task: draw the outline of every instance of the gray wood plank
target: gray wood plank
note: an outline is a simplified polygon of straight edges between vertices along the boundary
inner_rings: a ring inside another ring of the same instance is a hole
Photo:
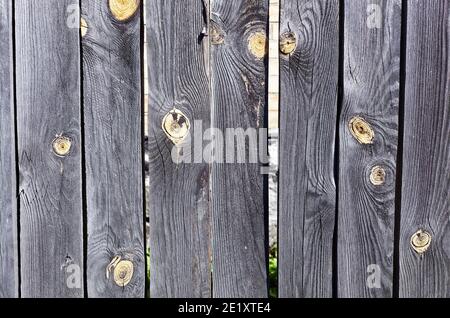
[[[289,34],[295,35],[297,46],[293,52],[280,53],[280,157],[279,194],[279,297],[332,297],[332,272],[333,240],[336,205],[336,190],[334,178],[334,163],[339,55],[339,0],[304,0],[288,1],[281,1],[281,23],[280,32],[282,39],[287,38]],[[280,44],[285,44],[283,39]]]
[[[83,297],[83,281],[78,285],[67,284],[67,280],[76,272],[83,275],[83,247],[82,224],[81,174],[80,101],[80,62],[79,27],[69,28],[67,22],[67,9],[70,4],[78,4],[73,0],[43,0],[39,1],[17,0],[15,4],[17,109],[20,207],[21,279],[21,292],[23,297]],[[70,150],[66,156],[57,156],[52,149],[53,142],[57,136],[70,139],[70,149],[67,141],[61,139],[57,148],[60,154]]]
[[[450,126],[450,4],[448,0],[430,1],[409,0],[407,4],[407,31],[404,135],[403,150],[403,165],[400,237],[399,247],[400,251],[399,297],[450,297],[450,208],[449,201],[450,179],[450,147],[449,142]],[[421,255],[412,250],[410,239],[417,230],[424,230],[431,234],[431,244],[428,250]]]
[[[121,11],[125,16],[117,18],[110,9],[107,1],[81,0],[82,18],[86,21],[87,29],[82,39],[85,146],[86,174],[87,240],[87,292],[89,297],[145,297],[145,259],[143,226],[144,222],[144,206],[142,144],[143,140],[141,96],[141,11],[139,6],[130,6],[127,10]],[[133,265],[130,279],[115,281],[114,273],[120,271],[124,261],[130,261]],[[108,266],[115,257],[120,257],[122,262],[110,268],[108,278],[106,274]]]
[[[201,33],[207,26],[207,8],[202,1],[187,0],[177,1],[148,0],[146,6],[148,50],[149,92],[149,171],[150,188],[149,193],[150,243],[150,296],[158,298],[163,297],[207,297],[211,296],[209,200],[209,166],[206,162],[196,163],[175,163],[172,159],[171,153],[174,146],[161,127],[165,115],[175,108],[183,112],[191,124],[191,135],[195,120],[202,121],[202,126],[196,129],[199,139],[210,125],[210,105],[208,71],[208,42]]]
[[[391,297],[393,293],[393,269],[396,159],[398,131],[399,76],[401,33],[401,0],[363,1],[346,0],[344,4],[345,15],[344,32],[343,98],[339,129],[340,141],[338,223],[338,244],[337,261],[338,297]],[[353,131],[362,139],[358,140],[351,134],[349,125],[356,116],[365,121],[353,121]],[[384,172],[372,174],[372,170],[379,166]],[[371,130],[374,135],[372,141]]]
[[[265,176],[261,174],[259,163],[249,163],[248,155],[245,163],[220,163],[219,152],[216,152],[212,172],[213,264],[213,297],[267,297],[267,257],[266,234],[267,224],[266,215],[267,205]],[[211,51],[211,78],[213,117],[212,125],[225,133],[226,128],[266,128],[267,98],[267,56],[265,52],[268,42],[266,38],[268,31],[268,0],[257,1],[239,0],[234,1],[222,0],[211,0],[211,19],[212,27],[210,31]],[[233,151],[241,152],[250,148],[249,144],[241,148],[235,142],[235,146],[228,150],[227,155]],[[218,138],[214,145],[223,148]]]
[[[0,233],[0,298],[10,298],[18,296],[19,286],[18,274],[17,223],[16,176],[14,120],[13,92],[14,88],[13,79],[12,14],[12,0],[0,0],[0,190]]]

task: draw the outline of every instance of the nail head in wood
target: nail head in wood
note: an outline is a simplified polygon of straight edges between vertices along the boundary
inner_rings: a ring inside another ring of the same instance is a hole
[[[132,17],[135,13],[139,7],[140,0],[109,0],[109,8],[112,14],[116,20],[121,21],[125,21]]]
[[[253,56],[254,56],[258,59],[263,59],[265,56],[267,52],[267,38],[265,33],[263,32],[254,32],[256,33],[252,33],[249,37],[248,47]]]
[[[363,144],[372,144],[373,142],[374,136],[374,132],[369,123],[362,118],[357,116],[351,119],[349,123],[349,129],[354,138],[360,143]]]
[[[173,109],[168,113],[164,116],[162,123],[162,128],[165,133],[170,140],[176,145],[180,143],[185,139],[189,132],[190,128],[190,122],[188,118],[184,113],[177,109]]]
[[[411,238],[411,244],[413,248],[418,254],[422,254],[426,252],[428,249],[431,243],[431,234],[426,231],[422,230],[418,230]]]
[[[72,144],[70,138],[62,136],[58,136],[53,140],[52,144],[53,152],[57,155],[61,157],[67,156],[70,152]]]
[[[384,185],[386,177],[386,172],[384,168],[380,166],[374,166],[371,170],[370,179],[371,183],[376,186]]]
[[[297,42],[295,34],[292,32],[286,32],[280,35],[280,50],[283,54],[287,55],[291,55],[295,50],[297,46]]]

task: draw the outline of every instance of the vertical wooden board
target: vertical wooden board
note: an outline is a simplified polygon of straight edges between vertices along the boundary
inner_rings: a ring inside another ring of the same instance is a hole
[[[399,247],[400,251],[399,297],[450,297],[450,210],[449,201],[450,179],[450,150],[449,146],[450,124],[450,4],[448,0],[430,1],[421,1],[413,0],[407,2],[407,29],[404,136],[403,150],[403,164],[400,237]],[[431,234],[431,245],[425,253],[419,254],[414,251],[411,245],[411,237],[419,230],[424,230]]]
[[[80,65],[79,26],[71,24],[67,9],[69,5],[79,5],[75,0],[45,0],[39,1],[15,0],[17,110],[20,212],[21,274],[21,291],[23,297],[83,297],[83,247],[82,224],[80,109]],[[60,154],[68,153],[64,156],[58,156],[55,150]]]
[[[339,54],[339,0],[303,0],[289,1],[285,0],[281,2],[280,81],[280,154],[279,199],[279,297],[332,297],[332,272],[333,240],[336,204],[336,191],[334,179],[334,161]],[[291,36],[294,36],[296,47],[291,53],[289,45],[292,41]]]
[[[261,171],[260,163],[249,163],[248,153],[246,163],[220,163],[219,155],[220,151],[216,151],[212,172],[213,264],[213,297],[267,297],[267,274],[266,217],[267,201],[265,187],[265,178]],[[211,51],[211,81],[213,113],[213,127],[220,129],[223,134],[227,128],[239,128],[246,129],[266,128],[267,98],[266,86],[267,82],[267,61],[268,1],[264,0],[253,1],[245,0],[230,1],[226,0],[211,0],[211,27],[210,31]],[[227,147],[226,155],[232,152],[257,151],[248,144],[242,148],[238,148],[235,143],[234,148]],[[215,141],[216,149],[224,149],[222,142],[219,137]]]
[[[357,1],[345,0],[344,7],[343,97],[340,124],[340,146],[339,177],[337,277],[339,297],[391,297],[393,293],[393,268],[396,158],[398,131],[399,75],[401,33],[401,0]],[[374,135],[372,140],[371,131]]]
[[[18,283],[17,218],[16,189],[15,142],[14,132],[13,77],[12,16],[12,0],[0,0],[0,190],[0,233],[0,298],[10,298],[18,296]]]
[[[145,281],[144,220],[144,203],[142,145],[143,139],[141,96],[141,11],[139,1],[129,1],[121,4],[118,0],[102,1],[82,0],[82,17],[87,28],[82,31],[83,81],[85,137],[87,232],[87,291],[89,297],[145,297]],[[120,257],[120,263],[109,265],[116,257]],[[125,278],[116,275],[121,273]]]
[[[201,142],[203,132],[210,126],[210,106],[208,68],[209,45],[205,35],[207,28],[207,2],[190,0],[180,1],[148,0],[146,5],[148,50],[149,118],[149,172],[150,188],[149,193],[150,243],[150,297],[211,297],[209,195],[209,165],[201,160],[196,163],[192,162],[199,152],[192,154],[186,144],[177,148],[163,131],[162,122],[166,115],[175,108],[183,113],[191,124],[191,134],[193,139]],[[177,153],[182,150],[187,156],[183,163],[172,160],[172,152]],[[188,160],[190,152],[192,161]]]

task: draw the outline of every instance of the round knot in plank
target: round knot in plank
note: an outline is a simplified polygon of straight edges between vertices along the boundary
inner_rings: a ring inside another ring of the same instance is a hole
[[[263,59],[265,56],[267,52],[267,38],[265,33],[263,32],[255,32],[249,36],[248,45],[249,50],[253,56],[254,56],[258,59]]]
[[[219,45],[223,43],[224,43],[225,38],[225,34],[223,30],[217,25],[216,24],[212,24],[211,26],[210,35],[211,40],[210,40],[212,45]]]
[[[349,129],[354,138],[360,143],[363,144],[372,144],[373,142],[374,136],[374,132],[369,123],[362,118],[360,117],[354,117],[350,120],[349,125]]]
[[[70,152],[72,144],[70,138],[62,136],[58,136],[53,140],[52,144],[53,152],[58,156],[62,157],[67,156]]]
[[[189,133],[190,127],[190,122],[187,116],[178,109],[174,109],[167,113],[164,118],[162,122],[162,128],[165,133],[170,140],[176,145],[182,142],[186,137]]]
[[[384,185],[386,177],[386,172],[384,168],[380,166],[374,166],[371,170],[370,179],[371,183],[376,186]]]
[[[425,253],[428,249],[431,243],[431,234],[423,230],[420,230],[413,234],[411,238],[411,244],[414,250],[419,254]]]
[[[115,19],[119,21],[125,21],[132,17],[135,13],[139,7],[139,0],[109,0],[109,8],[111,12]]]
[[[123,287],[127,286],[130,282],[133,276],[134,270],[134,266],[132,262],[127,260],[123,260],[119,262],[118,263],[114,269],[114,280],[115,282],[118,286]]]
[[[280,50],[283,54],[287,55],[291,55],[295,50],[297,46],[297,42],[295,34],[292,32],[286,32],[280,35]]]

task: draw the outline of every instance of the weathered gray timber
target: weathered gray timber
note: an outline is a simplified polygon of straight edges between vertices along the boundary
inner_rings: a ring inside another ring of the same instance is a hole
[[[339,179],[337,257],[337,297],[391,297],[393,293],[393,271],[396,158],[397,151],[400,67],[401,23],[401,1],[397,0],[369,1],[360,1],[346,0],[344,4],[343,73],[343,96],[339,127],[340,144],[339,159]]]
[[[266,297],[268,293],[266,280],[267,274],[267,200],[266,181],[260,170],[261,164],[254,163],[219,163],[212,165],[212,200],[213,274],[213,297]],[[226,0],[212,0],[211,5],[211,27],[210,31],[211,51],[211,77],[213,126],[224,132],[226,128],[265,128],[267,108],[267,65],[268,1]],[[249,158],[248,151],[257,151],[247,143],[245,149]],[[235,146],[232,151],[242,152],[244,148]],[[216,138],[216,146],[224,148]]]
[[[403,164],[400,235],[399,242],[400,257],[399,268],[399,297],[450,297],[450,177],[450,139],[450,2],[446,0],[434,1],[408,0],[407,5],[406,74],[405,82]],[[429,248],[422,254],[417,253],[411,246],[411,238],[419,230],[425,231],[431,235],[431,243],[421,239],[423,244],[429,243]]]
[[[19,289],[18,272],[18,259],[17,216],[15,157],[14,116],[13,93],[14,88],[13,79],[12,4],[12,0],[0,0],[0,190],[0,298],[8,298],[17,297]]]
[[[23,297],[83,297],[83,272],[82,191],[80,113],[80,64],[79,27],[69,27],[67,9],[70,4],[78,5],[78,1],[70,0],[43,0],[39,1],[17,0],[15,4],[16,74],[17,113],[20,207],[20,240],[21,292]],[[69,276],[75,273],[82,277],[72,285],[67,283]]]
[[[336,191],[334,177],[334,159],[337,107],[339,52],[339,1],[319,0],[309,1],[299,0],[293,1],[283,0],[281,4],[281,8],[280,109],[280,160],[279,195],[279,297],[332,297],[332,274],[333,238],[336,206]]]
[[[190,122],[191,134],[195,120],[202,120],[202,128],[198,128],[197,137],[201,137],[210,124],[210,100],[208,58],[209,53],[207,31],[208,7],[201,1],[188,0],[178,1],[148,0],[146,6],[147,23],[149,86],[149,177],[150,182],[149,199],[150,239],[150,297],[209,297],[211,293],[210,248],[210,212],[209,187],[210,169],[208,163],[174,163],[171,154],[174,144],[162,128],[163,119],[171,120],[172,116],[166,117],[169,112],[175,109],[182,112]],[[181,116],[180,126],[186,127],[185,117]]]
[[[128,11],[121,12],[126,16],[118,16],[115,11],[111,11],[107,1],[82,0],[82,16],[87,27],[82,33],[83,81],[86,181],[87,235],[87,289],[89,297],[145,297],[145,259],[143,226],[144,222],[144,203],[142,149],[143,135],[141,97],[141,7],[129,7]],[[120,257],[120,261],[109,268],[108,266],[115,257]],[[126,277],[118,280],[113,275],[120,271]],[[126,261],[132,262],[132,268],[128,268]]]

